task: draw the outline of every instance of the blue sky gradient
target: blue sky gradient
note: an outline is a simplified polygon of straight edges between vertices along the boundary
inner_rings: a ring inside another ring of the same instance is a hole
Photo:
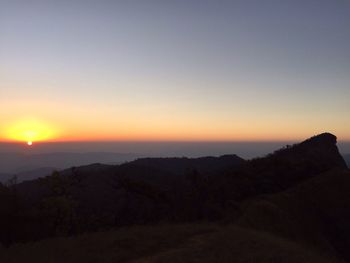
[[[24,118],[34,118],[54,123],[61,131],[61,139],[66,140],[196,140],[284,140],[304,138],[324,131],[334,132],[343,140],[350,140],[350,86],[350,2],[343,0],[302,0],[174,1],[105,1],[70,1],[0,0],[0,105],[2,125]],[[87,135],[81,138],[83,130]]]

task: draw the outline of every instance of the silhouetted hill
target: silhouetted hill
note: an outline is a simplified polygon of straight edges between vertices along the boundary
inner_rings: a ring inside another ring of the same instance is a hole
[[[196,159],[176,158],[153,158],[143,159],[121,165],[105,165],[97,164],[74,168],[62,171],[54,183],[64,185],[66,189],[65,195],[79,203],[74,211],[88,220],[95,220],[104,225],[118,225],[153,222],[160,220],[169,220],[182,221],[204,219],[218,219],[224,217],[227,209],[231,208],[232,203],[263,194],[279,192],[334,168],[346,168],[345,164],[337,149],[335,136],[328,134],[322,134],[296,145],[284,148],[266,157],[245,162],[237,156],[225,156],[217,158],[200,158]],[[28,208],[34,206],[52,194],[52,186],[43,180],[22,183],[17,186],[18,191]],[[188,167],[196,169],[188,172]],[[51,181],[49,176],[45,181]]]
[[[127,198],[129,213],[133,213],[133,218],[129,219],[129,223],[144,222],[151,220],[159,213],[159,206],[165,206],[170,209],[170,200],[174,199],[176,195],[182,194],[190,188],[190,183],[187,177],[187,173],[193,169],[199,169],[207,174],[222,170],[222,169],[239,165],[243,163],[243,159],[233,155],[232,156],[212,157],[199,158],[195,159],[179,158],[154,158],[140,159],[134,162],[127,163],[120,165],[110,165],[96,164],[68,169],[59,173],[68,180],[72,180],[74,184],[70,189],[72,197],[80,202],[79,210],[83,213],[89,213],[94,216],[98,216],[102,214],[107,214],[111,217],[107,219],[110,223],[114,224],[112,213],[115,214],[117,209],[123,209]],[[34,204],[43,197],[47,193],[47,189],[37,181],[29,181],[18,185],[19,191],[27,203]],[[142,211],[146,209],[148,214],[147,218]],[[122,216],[126,217],[128,213],[124,212]],[[177,163],[180,169],[175,169]],[[121,218],[120,221],[128,221]]]
[[[1,199],[5,205],[0,208],[0,232],[5,233],[1,241],[5,244],[10,244],[15,241],[27,241],[57,236],[74,235],[81,233],[122,226],[156,224],[167,222],[181,224],[201,221],[224,222],[231,225],[200,237],[203,247],[192,244],[188,247],[169,256],[155,253],[156,259],[171,262],[182,257],[191,258],[195,250],[204,252],[203,262],[211,262],[215,254],[207,251],[214,249],[226,257],[222,262],[227,262],[234,257],[239,262],[246,262],[261,256],[261,262],[308,262],[342,262],[340,258],[350,260],[350,255],[347,249],[350,245],[350,175],[344,160],[337,149],[336,136],[326,133],[311,138],[299,144],[288,146],[262,158],[245,161],[234,155],[215,158],[207,157],[194,159],[180,158],[147,158],[120,165],[110,165],[94,164],[68,169],[37,180],[24,182],[9,188],[3,187]],[[299,253],[298,257],[291,257],[278,261],[278,256],[286,257],[287,253]],[[171,237],[166,237],[161,233],[162,239],[172,241]],[[141,258],[147,261],[147,257],[143,253]]]
[[[344,158],[346,162],[348,167],[350,167],[350,154],[344,154]]]
[[[47,176],[52,174],[52,172],[56,170],[56,168],[50,167],[41,167],[43,168],[33,169],[35,170],[24,171],[19,173],[13,174],[0,174],[0,182],[6,184],[9,180],[13,180],[15,178],[18,183],[21,182],[30,180],[34,180],[41,177]]]
[[[31,180],[34,180],[38,178],[47,176],[51,175],[53,171],[57,170],[57,168],[51,167],[44,167],[33,170],[26,171],[19,173],[15,174],[16,177],[18,181],[19,182]]]
[[[53,167],[57,169],[63,169],[75,166],[87,165],[96,162],[109,164],[117,164],[133,160],[140,156],[136,154],[113,153],[105,152],[77,153],[61,152],[56,153],[29,154],[13,153],[0,153],[0,173],[14,174],[40,169],[47,167]]]
[[[327,171],[337,168],[342,169],[347,169],[347,166],[336,145],[337,140],[335,136],[328,133],[326,133],[313,137],[301,143],[283,148],[263,158],[257,158],[249,161],[243,165],[226,172],[219,177],[211,177],[211,185],[217,188],[211,192],[218,192],[218,198],[241,200],[255,195],[279,192]]]
[[[159,169],[173,173],[177,175],[182,175],[192,170],[195,170],[202,174],[214,174],[228,168],[243,164],[246,161],[236,155],[225,155],[218,157],[185,158],[144,158],[136,160],[129,164],[134,164]]]
[[[5,184],[6,182],[14,177],[14,175],[9,173],[0,173],[0,183],[1,183]]]
[[[275,194],[263,196],[247,202],[242,205],[243,209],[242,215],[238,221],[240,225],[247,227],[265,231],[294,241],[295,242],[312,247],[317,250],[326,252],[330,255],[338,255],[347,260],[350,260],[350,254],[349,250],[350,242],[350,195],[349,191],[350,185],[350,172],[342,170],[335,169],[307,181],[283,192]]]

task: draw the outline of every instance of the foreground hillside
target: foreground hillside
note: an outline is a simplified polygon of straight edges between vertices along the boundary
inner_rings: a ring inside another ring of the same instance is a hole
[[[267,195],[244,202],[241,215],[236,223],[241,226],[252,229],[268,232],[295,242],[299,244],[305,244],[330,255],[336,255],[350,262],[350,252],[348,248],[350,247],[350,195],[348,190],[350,186],[350,172],[346,171],[333,171],[324,174],[283,192],[271,195]]]
[[[123,228],[118,230],[88,234],[73,238],[58,238],[27,244],[16,245],[6,250],[0,250],[0,261],[10,263],[30,262],[41,263],[53,262],[66,263],[83,263],[96,262],[103,263],[126,262],[140,263],[155,262],[171,263],[190,262],[234,262],[238,263],[255,262],[267,263],[275,262],[298,263],[296,262],[321,263],[342,262],[337,258],[318,251],[306,245],[301,245],[288,239],[272,235],[266,232],[256,231],[231,225],[197,224],[188,224],[184,225],[173,225]]]
[[[101,165],[97,164],[69,169],[38,180],[0,188],[0,240],[5,248],[1,250],[0,262],[350,262],[350,179],[350,174],[345,162],[338,150],[336,136],[326,133],[311,138],[299,144],[285,147],[263,158],[245,161],[234,155],[212,158],[188,159],[184,158],[142,159],[121,165]]]
[[[350,154],[346,154],[345,153],[344,158],[349,168],[350,166]]]

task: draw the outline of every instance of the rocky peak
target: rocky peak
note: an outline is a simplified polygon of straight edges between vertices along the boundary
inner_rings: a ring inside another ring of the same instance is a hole
[[[347,166],[336,145],[337,137],[329,133],[324,133],[306,140],[298,144],[287,146],[263,158],[259,158],[248,161],[245,165],[234,172],[231,177],[231,183],[229,183],[231,193],[235,193],[241,199],[249,198],[255,195],[275,193],[287,189],[331,170],[338,169],[347,169]],[[243,187],[243,183],[247,184]]]
[[[320,144],[325,145],[336,145],[337,143],[337,137],[334,135],[330,133],[324,133],[314,136],[307,140],[301,143],[301,144],[314,145]]]
[[[304,159],[314,163],[318,162],[319,166],[326,170],[337,168],[347,168],[346,163],[343,158],[339,152],[337,145],[337,137],[330,133],[323,133],[307,140],[290,148],[290,154],[298,156]]]

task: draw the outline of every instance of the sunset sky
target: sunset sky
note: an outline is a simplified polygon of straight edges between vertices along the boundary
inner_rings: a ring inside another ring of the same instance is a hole
[[[350,1],[342,0],[173,0],[112,1],[108,0],[0,0],[0,141],[18,140],[71,141],[148,140],[202,141],[279,140],[300,139],[326,131],[334,133],[342,140],[350,140]]]

